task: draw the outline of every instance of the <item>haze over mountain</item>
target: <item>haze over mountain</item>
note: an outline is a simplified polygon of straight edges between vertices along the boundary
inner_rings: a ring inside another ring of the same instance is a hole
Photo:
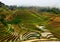
[[[52,7],[56,7],[60,8],[60,0],[0,0],[2,2],[6,4],[7,5],[11,5],[24,6],[38,6],[47,7],[45,6],[49,7],[47,6]]]

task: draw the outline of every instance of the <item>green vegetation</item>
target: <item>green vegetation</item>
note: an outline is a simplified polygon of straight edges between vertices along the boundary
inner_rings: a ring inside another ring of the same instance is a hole
[[[36,31],[40,33],[40,32],[44,32],[38,28],[36,27],[36,25],[40,25],[41,26],[42,25],[46,26],[47,29],[49,29],[54,34],[54,36],[60,39],[60,24],[59,24],[59,26],[57,26],[57,27],[53,26],[54,23],[56,23],[56,20],[54,20],[56,17],[59,17],[60,20],[60,9],[57,8],[39,8],[39,9],[37,9],[38,11],[34,11],[35,9],[33,9],[34,7],[33,6],[31,10],[29,9],[30,7],[26,8],[25,7],[22,7],[22,10],[21,7],[16,7],[16,6],[9,7],[9,6],[7,7],[7,6],[3,6],[3,7],[1,7],[2,5],[0,5],[0,38],[2,36],[2,38],[7,37],[12,34],[13,32],[17,32],[20,35],[21,34],[23,35],[24,33],[26,33],[26,32],[30,32],[30,31]],[[57,21],[57,23],[60,23],[60,22]],[[11,26],[9,26],[9,23]],[[16,25],[15,27],[14,25]],[[13,29],[12,27],[14,27]],[[19,32],[17,32],[18,30]],[[14,30],[17,30],[17,31]],[[1,4],[1,3],[0,3]],[[53,23],[53,24],[52,24]],[[16,29],[17,28],[17,29]],[[0,39],[1,39],[1,38]]]

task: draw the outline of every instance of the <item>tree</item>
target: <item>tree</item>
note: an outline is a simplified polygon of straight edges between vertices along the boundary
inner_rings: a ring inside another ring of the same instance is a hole
[[[21,20],[19,19],[14,19],[10,21],[7,23],[12,24],[18,24],[18,25],[20,28],[19,24],[21,23]]]
[[[19,19],[14,19],[9,22],[11,24],[18,24],[22,21]]]
[[[4,20],[5,16],[4,14],[0,14],[0,21],[5,25],[3,26],[7,26],[7,23],[5,19]]]
[[[5,4],[1,2],[0,3],[0,7],[4,6]]]

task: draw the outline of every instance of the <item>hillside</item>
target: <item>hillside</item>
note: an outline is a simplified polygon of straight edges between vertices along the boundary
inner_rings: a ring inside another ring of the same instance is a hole
[[[12,10],[6,7],[0,7],[0,41],[3,42],[3,41],[6,42],[10,41],[13,42],[13,41],[17,42],[27,40],[35,39],[39,39],[42,40],[40,39],[47,40],[52,40],[50,41],[55,40],[60,40],[60,14],[59,13],[47,12],[49,10],[45,11],[42,11],[42,12],[38,10],[38,11],[32,8],[31,10],[28,8],[24,9],[26,8],[21,9],[17,7],[16,9]],[[46,34],[48,36],[45,36]],[[53,38],[55,39],[50,39]],[[45,35],[43,35],[44,33]],[[55,11],[54,10],[54,12],[55,12]],[[51,35],[52,35],[52,36],[51,37]]]

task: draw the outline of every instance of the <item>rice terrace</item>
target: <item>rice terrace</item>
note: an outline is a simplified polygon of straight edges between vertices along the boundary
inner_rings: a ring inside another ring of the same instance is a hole
[[[36,6],[35,8],[35,6],[31,7],[33,6],[29,7],[24,7],[10,6],[3,4],[5,3],[0,2],[0,42],[43,42],[43,41],[47,42],[51,41],[51,42],[55,41],[53,42],[60,42],[60,9],[55,7],[50,8],[52,7],[40,7]]]

